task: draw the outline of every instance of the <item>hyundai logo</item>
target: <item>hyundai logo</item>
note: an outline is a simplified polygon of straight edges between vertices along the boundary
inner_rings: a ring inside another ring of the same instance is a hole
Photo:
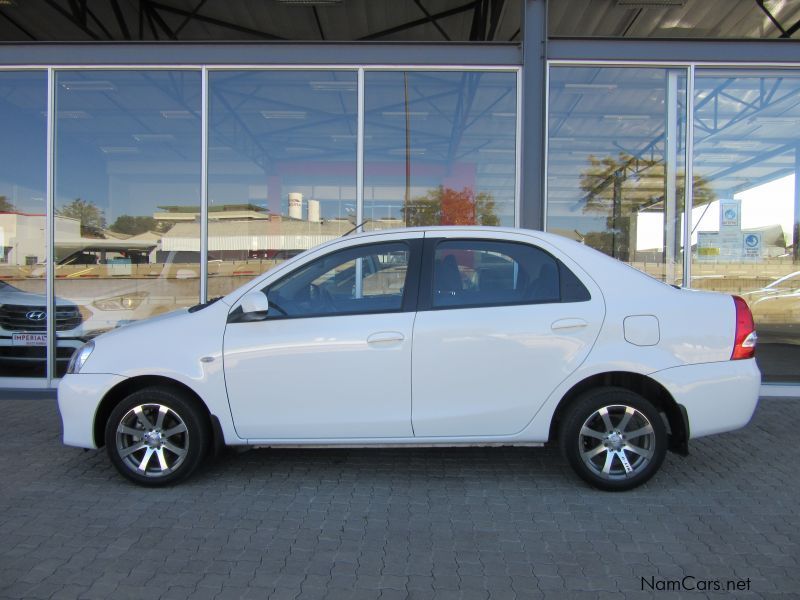
[[[33,310],[26,313],[26,318],[31,321],[41,321],[45,320],[46,316],[45,311],[37,310]]]

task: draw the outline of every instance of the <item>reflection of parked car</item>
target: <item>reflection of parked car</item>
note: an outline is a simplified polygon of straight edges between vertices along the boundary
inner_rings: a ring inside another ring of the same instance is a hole
[[[800,293],[800,271],[796,271],[775,280],[766,286],[757,290],[742,294],[742,295],[751,305],[763,299],[775,296],[782,296]]]
[[[177,252],[160,252],[163,263],[148,263],[148,254],[153,247],[127,247],[119,240],[96,242],[76,250],[74,245],[57,249],[62,258],[56,261],[55,270],[56,279],[55,290],[62,303],[70,303],[81,307],[82,322],[78,334],[84,340],[123,325],[196,303],[199,295],[199,268],[197,264],[183,264],[176,261]],[[60,365],[56,375],[61,375],[73,351],[82,341],[70,342],[72,335],[59,335],[58,350]],[[44,278],[46,265],[38,264],[31,271],[31,276]],[[44,343],[36,353],[44,356]],[[44,296],[40,296],[41,305],[44,306]]]
[[[758,325],[759,333],[769,334],[769,341],[776,341],[790,339],[789,343],[797,343],[798,339],[797,328],[797,323],[800,318],[800,270],[777,279],[763,288],[742,294],[749,304]]]
[[[689,439],[739,428],[749,422],[756,405],[761,377],[754,361],[755,332],[745,301],[723,294],[683,290],[670,287],[590,248],[553,235],[509,229],[448,227],[373,232],[335,240],[306,252],[218,300],[116,330],[85,345],[76,354],[58,389],[65,444],[91,448],[105,445],[113,464],[125,477],[144,485],[164,485],[188,476],[215,442],[233,445],[538,445],[557,440],[575,472],[595,486],[612,490],[630,489],[646,481],[659,469],[668,448],[686,453]]]
[[[43,376],[45,372],[47,304],[45,295],[23,291],[5,282],[0,282],[0,362],[7,368],[19,370],[12,375]],[[58,343],[57,361],[63,370],[75,349],[81,346],[89,337],[84,328],[84,319],[90,313],[87,309],[62,298],[55,298],[56,313],[55,326]]]

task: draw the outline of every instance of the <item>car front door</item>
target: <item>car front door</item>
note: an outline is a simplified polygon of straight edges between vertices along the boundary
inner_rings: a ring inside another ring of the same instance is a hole
[[[247,439],[299,439],[386,438],[411,436],[411,344],[423,234],[408,232],[402,238],[344,248],[307,262],[264,288],[270,307],[263,319],[253,320],[236,307],[231,311],[224,339],[225,376],[230,405],[237,433]]]
[[[452,237],[426,240],[419,308],[414,328],[412,420],[416,436],[488,436],[509,435],[522,431],[557,385],[582,363],[598,335],[604,315],[604,304],[598,288],[587,277],[584,284],[562,260],[540,247],[520,241]]]

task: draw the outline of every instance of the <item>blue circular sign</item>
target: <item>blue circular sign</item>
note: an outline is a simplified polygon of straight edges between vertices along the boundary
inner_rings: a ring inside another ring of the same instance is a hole
[[[752,234],[745,236],[745,243],[748,247],[752,248],[756,248],[759,244],[759,239],[757,235]]]

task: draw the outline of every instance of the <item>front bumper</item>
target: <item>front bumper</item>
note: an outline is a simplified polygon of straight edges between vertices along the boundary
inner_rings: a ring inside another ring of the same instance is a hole
[[[745,426],[751,419],[758,401],[761,377],[759,370],[754,359],[728,361],[681,366],[657,372],[649,376],[666,388],[678,404],[684,407],[688,416],[690,439],[738,429]]]
[[[58,404],[63,426],[63,441],[65,445],[87,448],[97,448],[94,437],[94,425],[96,413],[101,401],[108,391],[126,378],[116,374],[67,374],[61,380],[58,387]]]

